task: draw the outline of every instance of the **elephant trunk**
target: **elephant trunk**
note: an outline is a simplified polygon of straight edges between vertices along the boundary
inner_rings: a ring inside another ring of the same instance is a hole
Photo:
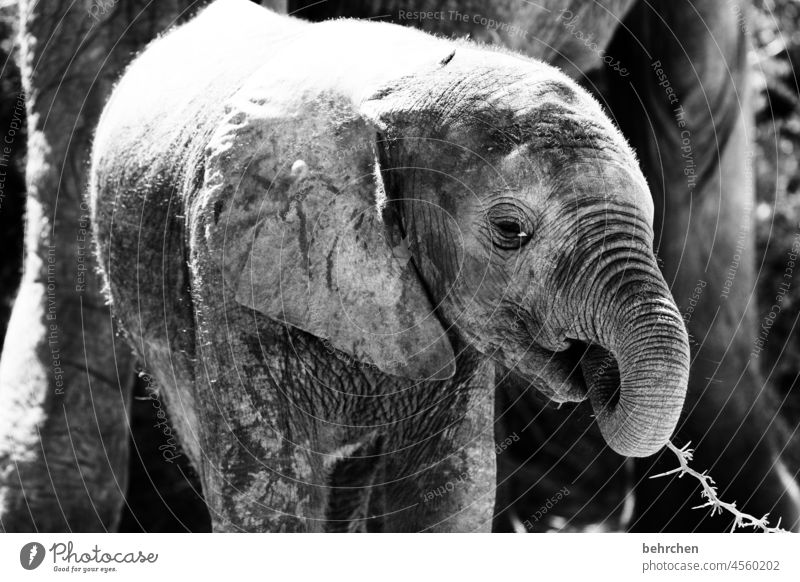
[[[675,428],[684,402],[689,374],[689,349],[687,333],[683,321],[657,268],[652,259],[638,274],[633,274],[628,266],[624,284],[605,287],[597,296],[593,309],[587,310],[590,320],[588,328],[596,331],[588,335],[589,348],[580,365],[601,433],[611,448],[622,455],[638,457],[651,455],[666,444]]]

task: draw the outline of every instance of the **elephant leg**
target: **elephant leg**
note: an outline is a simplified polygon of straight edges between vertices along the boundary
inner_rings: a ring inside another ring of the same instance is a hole
[[[387,445],[387,467],[383,474],[383,483],[376,490],[372,511],[374,515],[380,515],[382,530],[397,532],[491,532],[496,494],[496,451],[494,437],[494,398],[486,390],[487,382],[485,378],[477,381],[474,388],[465,392],[438,412],[443,422],[426,420],[427,427],[439,425],[427,434],[418,433],[420,420],[415,418],[398,426],[398,434],[403,435],[403,444],[392,445],[391,440]],[[420,435],[409,443],[408,436],[416,433]]]
[[[611,83],[605,96],[614,115],[639,154],[654,195],[658,251],[663,261],[663,271],[693,339],[692,367],[684,415],[673,440],[680,446],[690,441],[695,449],[694,468],[711,472],[725,501],[736,501],[740,509],[759,517],[768,512],[785,527],[798,527],[797,485],[788,477],[780,454],[785,446],[783,421],[770,403],[772,387],[759,376],[755,345],[757,334],[754,263],[753,182],[749,164],[755,147],[747,79],[747,36],[739,22],[741,13],[722,0],[704,3],[696,12],[672,3],[640,4],[631,12],[609,50],[630,55],[631,85]],[[670,453],[638,463],[636,531],[718,531],[729,527],[731,521],[689,508],[699,504],[698,487],[687,479],[649,480],[649,476],[677,466]]]
[[[198,336],[197,379],[197,426],[192,429],[199,437],[195,464],[199,469],[214,531],[474,531],[490,529],[495,487],[493,437],[493,399],[486,389],[490,384],[490,367],[462,372],[449,389],[423,382],[412,385],[333,357],[318,338],[273,322],[256,313],[231,305],[222,324],[212,324],[219,316],[214,307],[226,304],[218,295],[224,287],[214,284],[215,273],[203,273],[209,283],[196,294]]]
[[[336,480],[336,465],[347,474],[347,444],[357,449],[359,443],[349,442],[323,421],[335,408],[326,398],[339,392],[329,388],[322,380],[326,375],[324,358],[317,360],[313,370],[299,362],[294,351],[303,353],[307,343],[315,340],[301,332],[294,332],[257,314],[236,306],[222,297],[224,287],[213,269],[205,271],[199,262],[195,267],[194,278],[205,282],[194,295],[196,346],[192,386],[165,384],[171,413],[178,422],[177,430],[183,447],[198,472],[214,531],[323,532],[326,524],[326,476],[331,471]],[[168,381],[169,361],[153,362],[161,382]],[[336,379],[347,378],[346,369],[337,370]],[[361,449],[370,449],[370,443],[361,442]],[[335,457],[345,462],[329,464]]]
[[[292,416],[293,405],[283,399],[277,407],[253,407],[245,414],[227,414],[216,427],[206,427],[217,436],[203,448],[203,484],[214,531],[333,532],[390,531],[400,530],[391,520],[398,512],[404,525],[410,521],[405,506],[397,507],[397,502],[408,493],[407,483],[394,479],[387,485],[387,458],[395,463],[397,454],[386,446],[387,436],[378,430],[345,429],[359,424],[357,420],[329,422],[316,415],[317,420]],[[292,387],[286,383],[280,390],[292,392]]]
[[[100,103],[85,104],[89,86],[83,75],[104,59],[100,56],[79,58],[70,63],[67,51],[43,49],[49,42],[59,46],[72,46],[70,39],[79,39],[91,26],[84,10],[22,2],[20,6],[22,76],[28,115],[27,203],[24,271],[20,290],[11,315],[0,366],[0,523],[5,531],[101,531],[115,527],[125,488],[128,440],[125,410],[129,401],[132,358],[129,349],[116,341],[117,332],[95,282],[87,212],[81,205],[89,130],[83,124],[99,113]],[[86,105],[85,118],[80,117],[82,103]]]
[[[128,435],[126,412],[130,397],[133,360],[129,347],[121,343],[95,277],[88,211],[83,201],[91,139],[98,118],[113,83],[135,52],[176,20],[192,2],[176,0],[157,4],[136,0],[125,0],[104,11],[71,3],[20,2],[20,62],[26,105],[28,138],[27,181],[28,191],[25,265],[20,291],[12,312],[0,364],[0,523],[6,531],[35,530],[52,531],[113,529],[117,522],[126,482]],[[138,15],[134,24],[121,14]]]
[[[202,479],[204,494],[209,511],[213,532],[323,532],[325,523],[324,498],[318,468],[312,467],[308,449],[311,443],[302,436],[304,431],[295,432],[287,430],[278,433],[256,424],[239,423],[226,427],[231,432],[219,434],[214,444],[205,447]],[[303,442],[302,446],[295,446],[293,442]]]
[[[205,448],[215,461],[204,469],[206,495],[215,531],[371,531],[404,532],[427,531],[488,531],[491,525],[495,482],[491,397],[478,401],[452,426],[419,434],[420,426],[439,425],[434,419],[380,422],[376,428],[352,428],[366,423],[360,414],[323,421],[324,413],[312,415],[317,419],[293,418],[290,411],[306,398],[295,394],[293,405],[284,400],[276,407],[259,407],[251,411],[259,421],[242,426],[241,421],[251,416],[228,417],[225,434],[220,430],[214,444]],[[391,398],[378,407],[400,411]],[[345,402],[341,408],[354,410]],[[270,430],[269,425],[280,427],[277,431]],[[416,433],[420,437],[407,440]]]
[[[115,528],[127,483],[128,433],[126,411],[130,403],[132,373],[127,347],[120,345],[120,358],[113,362],[116,330],[107,315],[101,321],[91,312],[102,307],[62,296],[56,301],[48,290],[47,279],[37,281],[30,271],[39,258],[28,254],[24,281],[14,308],[0,366],[0,528],[4,531],[104,531]],[[36,202],[28,201],[28,229],[38,234],[34,210]]]

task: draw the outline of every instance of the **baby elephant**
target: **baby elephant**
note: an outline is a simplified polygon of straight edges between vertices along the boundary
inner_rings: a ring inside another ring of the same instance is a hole
[[[555,402],[591,399],[603,437],[619,454],[646,457],[668,442],[684,401],[689,365],[687,332],[653,256],[652,199],[631,150],[593,98],[557,70],[521,56],[383,23],[343,20],[311,24],[275,14],[244,0],[219,0],[191,21],[151,44],[133,63],[116,88],[97,129],[91,168],[91,208],[98,254],[113,309],[142,364],[157,380],[183,447],[200,476],[215,531],[473,531],[491,528],[495,500],[494,385],[509,372],[533,382]]]

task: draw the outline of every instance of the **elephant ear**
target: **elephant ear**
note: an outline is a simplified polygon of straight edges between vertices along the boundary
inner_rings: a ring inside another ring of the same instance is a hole
[[[385,197],[375,151],[376,130],[361,117],[347,98],[328,94],[308,97],[309,91],[298,91],[292,99],[264,98],[274,89],[261,87],[246,94],[241,91],[226,109],[227,113],[207,147],[202,206],[208,212],[205,237],[235,302],[326,340],[326,345],[387,373],[416,380],[450,378],[455,370],[453,350],[416,273],[409,251],[384,206]]]

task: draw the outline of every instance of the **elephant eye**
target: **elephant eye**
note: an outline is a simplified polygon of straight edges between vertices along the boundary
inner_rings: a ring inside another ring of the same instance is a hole
[[[493,233],[492,239],[495,246],[505,250],[515,250],[520,248],[530,240],[532,236],[530,229],[525,229],[520,221],[508,218],[492,219]]]

